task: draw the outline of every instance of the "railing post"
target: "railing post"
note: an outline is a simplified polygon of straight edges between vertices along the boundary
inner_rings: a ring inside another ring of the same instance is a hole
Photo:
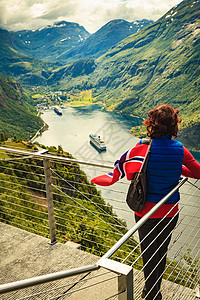
[[[119,274],[118,281],[118,300],[133,300],[133,268],[130,266],[126,265],[122,263],[117,262],[107,258],[101,260],[98,265],[107,269],[111,271],[115,272]]]
[[[126,275],[122,275],[122,273],[118,278],[118,291],[119,295],[118,296],[118,300],[133,300],[133,270],[130,270]]]
[[[43,159],[44,168],[45,180],[46,188],[46,192],[48,207],[48,213],[50,232],[51,244],[55,244],[56,242],[56,236],[55,221],[54,210],[53,199],[53,195],[51,181],[51,175],[50,164],[50,160],[46,158]]]

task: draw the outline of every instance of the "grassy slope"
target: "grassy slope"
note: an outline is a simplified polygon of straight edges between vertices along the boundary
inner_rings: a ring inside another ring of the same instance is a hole
[[[84,250],[101,256],[113,245],[113,241],[117,240],[128,231],[125,222],[117,218],[110,205],[106,205],[104,200],[96,189],[94,185],[89,182],[86,176],[77,163],[63,163],[52,161],[50,166],[54,172],[54,182],[53,191],[55,212],[57,237],[58,241],[64,243],[68,240],[75,241],[80,244]],[[4,222],[19,227],[46,237],[49,237],[49,231],[47,224],[47,220],[48,216],[46,206],[41,205],[45,196],[44,189],[45,189],[44,182],[43,164],[41,160],[35,160],[28,158],[23,160],[23,164],[15,160],[14,162],[5,160],[0,160],[0,189],[2,196],[0,200],[0,219]],[[72,158],[69,153],[58,150],[53,146],[47,148],[42,145],[38,146],[48,149],[51,154]],[[5,142],[6,146],[25,148],[25,144],[19,143],[13,143]],[[0,158],[8,158],[8,153],[0,152]],[[128,244],[134,246],[137,244],[135,240],[131,239]],[[140,254],[138,249],[132,255],[132,259]],[[122,249],[130,252],[130,248],[124,245]],[[118,257],[124,257],[126,254],[118,252]],[[37,189],[37,198],[33,197]],[[21,183],[20,177],[23,178],[23,186]],[[9,166],[5,174],[5,168]],[[19,193],[23,192],[23,198]],[[37,200],[41,197],[41,201]]]
[[[36,111],[28,102],[28,96],[24,92],[18,82],[1,74],[0,75],[0,107],[1,111],[0,118],[0,122],[1,132],[5,133],[9,133],[12,138],[15,134],[19,138],[29,138],[29,134],[32,135],[38,130],[39,130],[43,123],[41,119],[36,115]]]

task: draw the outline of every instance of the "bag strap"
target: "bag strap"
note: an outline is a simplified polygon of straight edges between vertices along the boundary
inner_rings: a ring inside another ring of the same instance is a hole
[[[142,142],[143,144],[143,140],[144,140],[144,144],[147,144],[148,141],[148,145],[149,145],[145,156],[141,167],[139,173],[140,174],[144,169],[144,173],[146,170],[147,164],[150,154],[150,150],[152,142],[152,140],[144,139],[143,139]]]
[[[150,150],[152,142],[152,141],[151,139],[143,138],[141,143],[144,144],[149,145],[148,149],[145,156],[141,169],[142,170],[144,163],[146,160],[146,159],[148,160],[150,154]],[[134,160],[134,158],[130,158],[132,159],[124,160],[126,161],[122,162],[122,164],[126,162],[128,162]],[[148,159],[147,157],[148,155]]]
[[[150,150],[152,142],[152,140],[151,139],[143,138],[142,140],[142,144],[146,144],[149,145],[145,156],[141,167],[140,170],[137,175],[136,182],[139,177],[142,171],[144,170],[145,173],[147,167],[147,163],[150,155]],[[127,160],[122,163],[124,163],[130,161],[132,161],[134,158]]]
[[[147,164],[147,163],[150,156],[150,150],[152,142],[152,140],[149,141],[149,146],[144,159],[143,163],[139,172],[140,174],[143,169],[145,173],[146,170]]]

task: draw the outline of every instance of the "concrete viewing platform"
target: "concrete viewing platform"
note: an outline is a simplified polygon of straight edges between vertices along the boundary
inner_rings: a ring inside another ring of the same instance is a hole
[[[48,239],[6,224],[0,223],[1,238],[0,263],[0,284],[8,283],[42,275],[66,270],[96,263],[99,259],[99,257],[85,252],[75,247],[76,245],[68,243],[65,244],[57,243],[51,246]],[[82,300],[91,300],[118,299],[116,295],[118,291],[118,275],[101,267],[99,270],[84,274],[43,284],[9,293],[0,295],[0,299],[4,300],[31,299],[59,299]],[[184,299],[188,300],[195,299],[196,291],[186,288],[182,291],[182,287],[179,287],[183,294],[178,298],[178,292],[175,297],[171,298],[177,287],[175,283],[164,281],[165,290],[163,290],[163,300],[171,299]],[[144,283],[143,274],[133,285],[138,288],[134,292],[134,299],[141,299],[141,292]],[[138,274],[138,270],[134,270],[134,275]],[[169,289],[172,283],[173,287]],[[167,293],[164,292],[168,289]]]

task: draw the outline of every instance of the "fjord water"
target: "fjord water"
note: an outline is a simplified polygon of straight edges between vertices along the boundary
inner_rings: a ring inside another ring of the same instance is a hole
[[[42,115],[43,120],[48,124],[49,129],[36,139],[38,142],[47,146],[56,146],[61,145],[65,151],[70,152],[75,158],[92,161],[91,160],[113,163],[116,160],[126,151],[134,146],[139,140],[139,138],[135,137],[129,133],[129,129],[135,126],[142,124],[142,119],[135,117],[126,116],[110,112],[102,111],[100,106],[96,105],[91,106],[75,107],[76,108],[70,107],[62,110],[63,114],[62,116],[58,116],[52,109],[46,110]],[[107,151],[100,153],[89,143],[89,133],[95,133],[101,136],[101,138],[107,143]],[[192,152],[195,158],[200,162],[200,152]]]
[[[76,159],[81,158],[85,160],[108,161],[112,162],[119,158],[124,152],[134,146],[139,139],[131,135],[128,131],[131,127],[142,124],[142,119],[102,111],[100,106],[92,105],[93,106],[75,107],[77,108],[70,107],[62,110],[64,115],[58,116],[52,109],[46,110],[42,115],[43,120],[49,125],[49,129],[36,139],[39,143],[50,146],[56,146],[61,145],[65,151],[70,152]],[[101,136],[101,138],[107,143],[107,151],[100,153],[93,147],[90,145],[89,138],[89,133],[95,133]]]
[[[140,140],[129,133],[129,129],[142,123],[142,119],[134,117],[124,116],[114,113],[102,111],[100,106],[96,105],[91,106],[77,107],[69,107],[62,110],[63,114],[62,116],[57,115],[52,109],[46,110],[42,115],[43,120],[49,125],[49,129],[36,139],[40,144],[48,146],[56,146],[61,145],[64,150],[72,154],[77,159],[85,161],[102,163],[112,165],[125,152],[134,146]],[[97,188],[102,191],[102,196],[107,200],[109,197],[109,203],[114,206],[120,208],[115,210],[118,216],[126,220],[129,227],[133,225],[133,214],[131,210],[126,211],[127,207],[124,194],[115,193],[113,190],[123,191],[126,193],[128,185],[116,183],[113,189],[106,189],[99,187]],[[106,142],[107,147],[107,151],[99,153],[90,143],[89,136],[90,133],[94,133],[100,135],[102,139]],[[113,169],[106,169],[81,165],[82,170],[87,174],[89,180],[97,175],[109,173]],[[113,199],[117,198],[118,202],[113,201]]]

